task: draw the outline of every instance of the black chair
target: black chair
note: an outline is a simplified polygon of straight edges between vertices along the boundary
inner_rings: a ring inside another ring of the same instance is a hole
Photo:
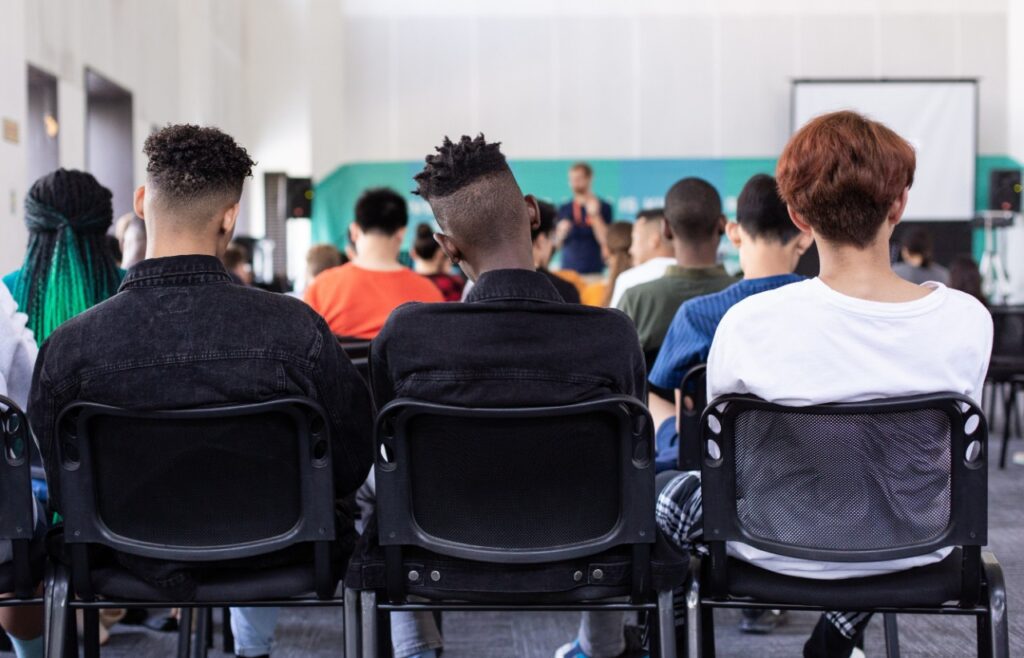
[[[647,409],[632,397],[616,396],[589,402],[549,408],[467,409],[407,400],[393,401],[379,413],[376,430],[379,457],[376,466],[377,511],[350,564],[345,586],[361,590],[363,656],[377,656],[388,635],[378,636],[378,622],[387,630],[387,612],[423,610],[642,610],[655,614],[653,642],[665,657],[676,655],[671,590],[683,583],[688,564],[660,538],[656,545],[653,430]],[[409,602],[410,594],[428,602]]]
[[[991,310],[994,330],[993,347],[987,379],[990,385],[989,409],[990,415],[996,403],[1001,402],[1003,406],[1003,433],[999,464],[1000,468],[1005,468],[1008,454],[1008,448],[1014,421],[1016,421],[1018,434],[1021,430],[1016,401],[1019,393],[1024,389],[1024,306],[992,306]]]
[[[39,546],[34,548],[31,541],[34,534],[34,502],[31,489],[30,450],[32,440],[27,417],[14,401],[4,396],[0,396],[0,432],[3,440],[0,461],[0,540],[11,541],[12,559],[0,566],[0,592],[14,594],[11,598],[0,599],[0,607],[26,605],[41,605],[43,601],[36,594],[36,585],[42,580],[44,564],[44,553]]]
[[[1008,657],[1006,595],[1001,568],[992,553],[981,553],[987,541],[987,430],[984,414],[970,399],[958,394],[937,394],[877,401],[803,407],[785,407],[744,396],[723,396],[711,402],[702,419],[704,538],[711,552],[691,574],[688,599],[690,655],[714,655],[713,609],[717,607],[886,612],[887,654],[898,655],[895,613],[976,615],[980,655]],[[881,576],[827,581],[788,577],[727,557],[726,542],[740,542],[771,553],[794,558],[849,563],[921,556],[946,547],[955,547],[946,559],[926,566]]]
[[[342,602],[334,597],[340,575],[332,560],[335,520],[329,429],[322,408],[306,398],[289,398],[259,403],[195,409],[139,411],[82,402],[67,404],[58,417],[54,444],[61,492],[64,542],[70,557],[70,570],[57,560],[47,586],[47,656],[60,656],[77,642],[74,615],[67,610],[85,609],[85,656],[98,656],[97,616],[99,608],[182,607],[180,656],[188,656],[190,631],[195,625],[198,655],[206,652],[208,615],[191,609],[230,606],[338,606]],[[124,568],[127,560],[176,565],[194,575],[194,585],[189,594],[172,594]]]
[[[356,369],[365,381],[369,382],[369,357],[371,346],[371,341],[357,339],[338,336],[338,341],[343,350],[352,362]]]
[[[680,385],[681,394],[680,399],[681,404],[677,404],[677,422],[679,431],[678,442],[678,470],[683,471],[695,471],[700,469],[700,449],[701,417],[707,403],[707,364],[698,364],[689,369],[684,376]],[[685,404],[686,397],[690,399],[691,405]]]

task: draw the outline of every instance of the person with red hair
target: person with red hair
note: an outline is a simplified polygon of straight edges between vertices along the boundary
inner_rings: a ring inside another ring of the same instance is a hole
[[[886,126],[856,113],[845,111],[816,117],[791,137],[775,169],[779,192],[796,227],[816,240],[820,257],[819,276],[748,297],[731,308],[719,323],[709,355],[707,371],[709,400],[725,394],[751,394],[775,403],[796,406],[849,402],[937,392],[957,392],[980,401],[992,343],[992,319],[982,304],[972,296],[932,281],[917,286],[893,273],[889,256],[889,240],[906,207],[916,162],[913,146]],[[727,546],[730,555],[765,570],[795,577],[826,580],[870,577],[924,566],[952,558],[950,548],[912,557],[876,562],[826,562],[787,558],[737,542]],[[675,543],[688,550],[701,543],[703,523],[699,472],[662,474],[657,516],[659,527]],[[804,657],[844,658],[863,654],[858,647],[870,614],[835,611],[823,615],[803,649]],[[911,490],[929,491],[928,475],[908,469],[902,475]],[[785,473],[793,473],[800,456],[789,455]],[[849,500],[851,511],[859,501]],[[928,505],[925,492],[920,505]],[[788,459],[783,450],[777,459]]]

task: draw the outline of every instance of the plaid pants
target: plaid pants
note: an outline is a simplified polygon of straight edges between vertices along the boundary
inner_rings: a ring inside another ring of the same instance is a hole
[[[700,472],[682,472],[663,489],[657,501],[656,514],[658,526],[672,542],[683,549],[706,555],[708,551],[706,545],[701,544],[703,528],[702,520],[703,514]],[[829,611],[824,616],[842,637],[852,641],[867,624],[870,618],[870,613]]]

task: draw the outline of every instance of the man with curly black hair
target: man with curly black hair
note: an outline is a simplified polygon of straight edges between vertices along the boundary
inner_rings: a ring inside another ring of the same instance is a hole
[[[424,170],[415,176],[418,194],[430,204],[441,230],[434,236],[450,259],[476,282],[462,304],[405,304],[394,311],[375,340],[370,363],[374,399],[379,408],[399,397],[467,407],[518,407],[562,405],[610,395],[627,395],[643,400],[646,372],[637,334],[629,318],[618,311],[566,303],[547,277],[535,270],[531,230],[540,227],[538,201],[532,196],[523,194],[497,143],[489,143],[481,135],[452,141],[446,138],[435,154],[427,156]],[[393,616],[392,633],[395,657],[429,656],[441,646],[441,638],[431,616],[405,614]],[[373,478],[360,492],[367,518],[372,510]],[[608,641],[617,645],[624,642],[620,626]]]
[[[305,396],[318,402],[327,410],[333,455],[333,479],[337,499],[350,495],[364,481],[372,461],[372,406],[366,386],[321,317],[299,300],[234,284],[220,261],[235,229],[243,185],[254,164],[244,148],[216,128],[174,124],[148,137],[143,151],[149,158],[146,183],[136,190],[134,211],[147,224],[147,258],[130,269],[117,295],[59,326],[40,351],[30,400],[31,420],[46,465],[51,504],[58,512],[62,506],[54,448],[56,414],[71,401],[82,400],[129,408],[167,409],[203,407],[262,401],[287,396]],[[203,576],[202,564],[169,565],[119,554],[113,558],[140,579],[167,592],[168,598],[189,600]],[[238,656],[262,656],[270,653],[277,609],[235,608],[231,618]],[[133,467],[157,490],[174,492],[188,486],[187,475],[165,465],[140,459]],[[277,554],[243,560],[225,567],[264,568],[312,558],[304,555]],[[339,520],[336,530],[340,552],[347,555],[356,540],[352,523]],[[145,514],[146,501],[137,501],[140,514]]]

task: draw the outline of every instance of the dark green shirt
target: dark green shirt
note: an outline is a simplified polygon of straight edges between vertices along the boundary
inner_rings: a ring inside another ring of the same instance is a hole
[[[661,278],[627,289],[617,306],[633,320],[638,332],[643,351],[647,353],[658,350],[680,305],[689,299],[717,292],[737,282],[737,278],[729,275],[721,265],[707,268],[684,268],[674,265],[669,267]]]

